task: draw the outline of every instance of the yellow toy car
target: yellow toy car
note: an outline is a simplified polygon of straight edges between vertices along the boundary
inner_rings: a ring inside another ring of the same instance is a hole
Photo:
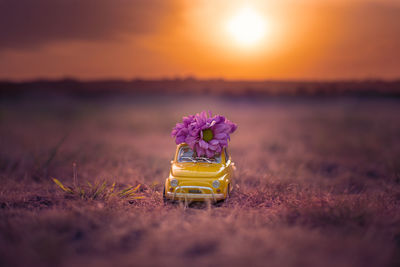
[[[170,173],[165,182],[163,197],[164,202],[177,200],[194,201],[201,201],[210,200],[214,202],[227,199],[231,193],[232,187],[233,174],[235,167],[225,147],[221,153],[212,158],[201,157],[197,157],[195,152],[186,144],[184,143],[178,145],[176,151],[174,159],[171,163]]]

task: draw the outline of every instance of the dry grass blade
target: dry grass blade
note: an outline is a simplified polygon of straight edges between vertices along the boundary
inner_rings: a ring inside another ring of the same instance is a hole
[[[145,197],[143,196],[138,196],[136,197],[132,197],[132,199],[145,199]]]
[[[119,195],[122,196],[127,195],[125,194],[129,193],[129,191],[134,187],[132,186],[127,187],[129,188],[124,189],[119,192]]]
[[[85,191],[82,187],[78,188],[80,189],[80,193],[81,197],[84,197],[85,195]]]
[[[131,191],[135,192],[140,188],[141,184],[139,184]]]
[[[87,191],[83,186],[78,185],[71,187],[64,186],[57,178],[51,178],[64,192],[71,194],[75,194],[83,199],[94,199],[92,200],[99,199],[108,200],[110,197],[115,196],[126,199],[144,199],[144,196],[136,196],[137,192],[142,184],[138,184],[136,187],[130,186],[124,189],[119,192],[115,191],[116,185],[115,181],[111,186],[107,186],[107,182],[100,183],[96,182],[93,184],[87,181],[88,186],[86,186]]]
[[[55,182],[53,183],[55,183],[64,191],[68,193],[74,194],[72,193],[74,193],[73,190],[72,190],[69,188],[63,185],[58,179],[54,178],[51,179]]]
[[[98,187],[93,196],[93,199],[95,199],[104,192],[104,191],[106,187],[106,182],[102,182],[104,183],[102,185]]]
[[[120,197],[129,197],[137,193],[135,192],[140,188],[141,184],[139,184],[135,187],[131,186],[123,190],[119,193]]]
[[[113,193],[115,188],[116,182],[114,182],[111,187],[109,191],[110,194]]]

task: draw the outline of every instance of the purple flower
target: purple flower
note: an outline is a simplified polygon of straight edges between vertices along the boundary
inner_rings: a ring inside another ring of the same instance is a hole
[[[186,138],[188,135],[189,131],[188,127],[189,125],[192,121],[194,117],[192,114],[191,116],[185,117],[183,117],[183,122],[181,123],[177,123],[175,127],[171,133],[171,136],[176,138],[176,144],[179,144],[185,142]]]
[[[213,117],[210,110],[208,114],[204,111],[193,116],[184,117],[182,123],[177,123],[170,136],[175,137],[176,144],[186,143],[196,152],[198,156],[205,156],[211,158],[220,153],[224,147],[227,147],[230,136],[237,128],[237,125],[228,120],[224,116],[218,115]]]

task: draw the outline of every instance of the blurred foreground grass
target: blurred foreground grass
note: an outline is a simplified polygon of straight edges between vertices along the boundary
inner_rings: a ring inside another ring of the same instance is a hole
[[[234,99],[191,97],[141,97],[131,98],[103,98],[92,100],[80,98],[62,97],[1,100],[0,112],[0,266],[135,266],[176,265],[209,266],[213,265],[244,266],[399,266],[400,259],[400,101],[387,99],[315,98],[257,99]],[[226,116],[239,125],[230,145],[231,154],[238,167],[235,191],[230,201],[218,206],[194,205],[188,208],[181,205],[162,205],[162,183],[168,174],[169,162],[176,147],[169,135],[172,126],[185,115],[208,109]],[[64,184],[72,185],[77,174],[80,181],[102,181],[111,186],[115,181],[121,190],[131,185],[142,184],[137,193],[146,198],[140,200],[102,197],[83,197],[62,192],[49,178],[56,177]],[[70,170],[76,161],[76,174]]]

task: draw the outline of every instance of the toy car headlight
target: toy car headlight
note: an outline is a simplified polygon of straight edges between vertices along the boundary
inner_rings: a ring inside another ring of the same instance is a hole
[[[170,184],[172,187],[176,187],[178,184],[178,180],[176,179],[171,179]]]
[[[213,187],[215,188],[219,188],[220,187],[220,183],[219,180],[214,180],[212,184]]]

